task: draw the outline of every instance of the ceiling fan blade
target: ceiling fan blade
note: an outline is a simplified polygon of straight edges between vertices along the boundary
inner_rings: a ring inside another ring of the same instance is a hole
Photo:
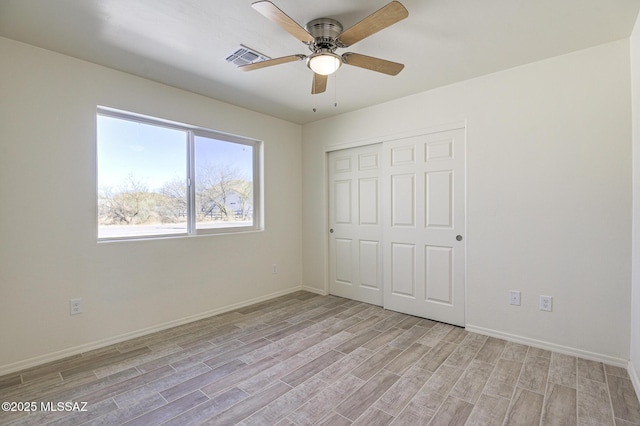
[[[327,75],[322,75],[315,73],[314,74],[311,94],[317,94],[325,92],[326,90],[327,83],[328,77]]]
[[[238,68],[244,71],[250,71],[263,68],[281,64],[302,60],[307,57],[304,55],[291,55],[289,56],[281,57],[267,60],[245,65],[239,66]]]
[[[398,1],[393,1],[388,4],[359,22],[340,34],[338,40],[342,47],[347,47],[385,28],[407,17],[408,13],[407,9]]]
[[[254,9],[292,35],[296,38],[304,43],[311,43],[315,41],[314,37],[310,34],[301,26],[279,8],[269,1],[264,0],[255,2],[251,5]]]
[[[403,64],[390,61],[360,54],[348,52],[342,55],[343,62],[346,64],[382,73],[394,76],[398,74],[404,68]]]

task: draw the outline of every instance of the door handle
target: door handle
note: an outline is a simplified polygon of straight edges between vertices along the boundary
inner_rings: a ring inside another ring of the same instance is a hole
[[[462,241],[463,237],[461,235],[457,235],[456,238],[457,241]]]
[[[330,233],[334,233],[334,229],[332,227],[329,231]]]

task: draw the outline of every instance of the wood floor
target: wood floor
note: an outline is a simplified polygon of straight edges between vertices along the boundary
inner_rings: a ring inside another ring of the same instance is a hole
[[[355,301],[303,292],[297,293],[39,367],[0,377],[0,401],[36,403],[34,412],[0,412],[0,424],[57,425],[183,425],[200,424],[223,425],[408,425],[640,425],[640,404],[625,369],[474,334],[457,327],[396,313]],[[57,402],[71,403],[57,408]]]

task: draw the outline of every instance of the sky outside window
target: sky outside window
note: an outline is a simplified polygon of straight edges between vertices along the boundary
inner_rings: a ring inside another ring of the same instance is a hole
[[[177,180],[181,180],[186,183],[187,147],[187,132],[179,130],[130,121],[112,117],[98,115],[98,188],[117,188],[127,183],[130,177],[143,184],[151,191],[159,191],[165,183]]]

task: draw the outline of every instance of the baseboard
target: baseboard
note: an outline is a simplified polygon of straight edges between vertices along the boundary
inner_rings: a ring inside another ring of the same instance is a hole
[[[628,359],[619,358],[561,345],[539,340],[511,334],[467,324],[465,328],[469,331],[518,343],[542,349],[574,356],[628,369],[630,363]]]
[[[320,294],[317,289],[298,286],[293,288],[273,293],[234,304],[218,308],[187,317],[171,321],[120,335],[86,344],[77,346],[10,364],[0,366],[0,376],[12,373],[58,360],[126,341],[135,338],[174,327],[231,311],[298,291],[303,290]]]
[[[316,288],[302,285],[304,286],[301,286],[300,290],[302,290],[310,292],[324,296],[328,295],[328,293],[321,289]]]

